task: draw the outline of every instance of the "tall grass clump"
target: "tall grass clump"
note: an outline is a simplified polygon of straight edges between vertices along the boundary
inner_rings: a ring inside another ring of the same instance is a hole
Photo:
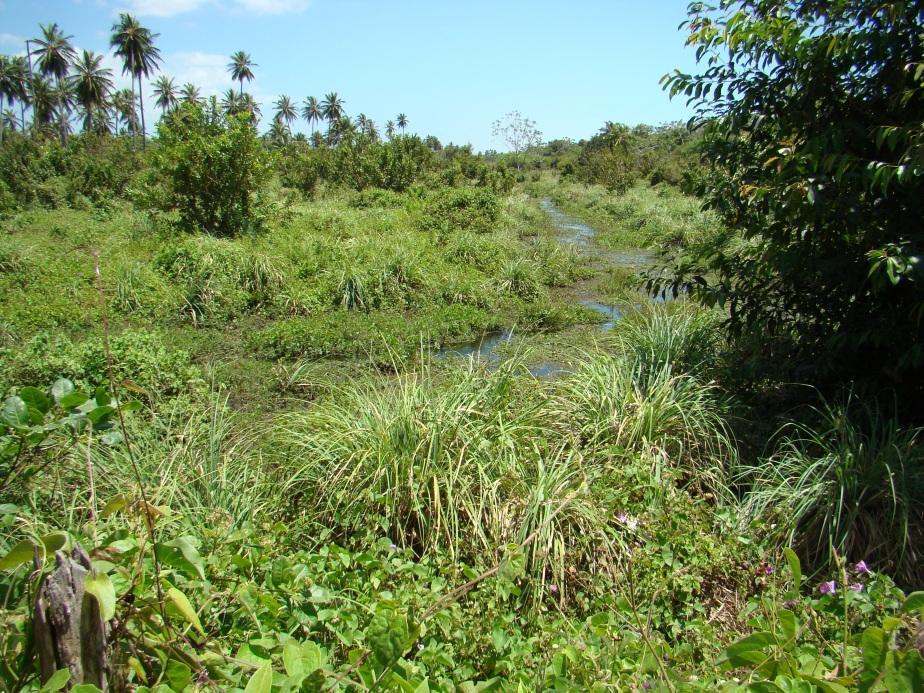
[[[689,304],[677,303],[669,305],[652,305],[632,313],[618,322],[614,332],[614,337],[621,352],[633,359],[646,370],[654,372],[667,366],[674,372],[702,373],[714,366],[721,342],[720,317],[719,313],[695,307]]]
[[[747,522],[767,525],[797,549],[811,566],[821,567],[832,559],[834,551],[852,561],[864,560],[876,569],[887,571],[906,585],[924,584],[924,457],[921,428],[907,428],[871,407],[848,401],[845,405],[825,405],[814,411],[818,424],[789,423],[778,431],[776,449],[770,457],[740,468],[736,481],[747,489],[743,504]]]
[[[455,559],[472,556],[472,548],[491,550],[505,532],[508,486],[516,476],[517,457],[532,438],[539,438],[543,429],[535,409],[516,397],[510,367],[486,375],[472,363],[447,382],[438,384],[427,368],[402,375],[397,381],[381,388],[357,383],[346,387],[336,398],[305,413],[292,415],[287,424],[287,439],[298,462],[285,467],[284,494],[312,507],[321,521],[348,533],[365,532],[375,516],[393,541],[421,553],[439,551]]]
[[[725,489],[725,461],[735,451],[724,418],[724,409],[719,392],[714,384],[704,382],[692,375],[674,372],[669,363],[653,367],[646,359],[621,355],[595,354],[586,356],[573,375],[560,383],[557,406],[566,418],[570,418],[581,440],[592,447],[606,447],[624,456],[655,451],[666,456],[686,476],[686,481],[717,491]]]

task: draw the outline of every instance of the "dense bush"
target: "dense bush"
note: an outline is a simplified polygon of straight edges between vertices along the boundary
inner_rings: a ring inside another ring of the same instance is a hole
[[[159,144],[152,157],[151,182],[159,187],[152,193],[150,201],[162,211],[177,213],[181,224],[188,230],[202,231],[217,236],[232,236],[261,229],[265,210],[261,196],[270,171],[268,156],[247,114],[226,116],[214,103],[208,106],[185,105],[162,120],[158,126]]]
[[[790,377],[830,384],[859,379],[872,388],[894,387],[906,392],[905,400],[920,412],[920,386],[924,381],[924,225],[924,148],[924,72],[921,65],[921,2],[870,3],[857,0],[829,3],[799,0],[766,2],[694,3],[690,5],[689,39],[708,68],[699,74],[674,73],[664,80],[672,95],[688,95],[707,126],[703,151],[714,167],[700,191],[729,227],[754,242],[748,247],[707,247],[673,258],[673,282],[706,303],[730,308],[728,325],[740,348]]]
[[[478,187],[445,187],[432,192],[426,197],[423,209],[424,214],[421,224],[423,228],[445,232],[463,230],[486,231],[498,220],[500,212],[497,196],[489,189]]]

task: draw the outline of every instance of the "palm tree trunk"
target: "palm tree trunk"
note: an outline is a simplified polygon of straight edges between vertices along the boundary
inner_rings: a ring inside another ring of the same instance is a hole
[[[136,124],[135,102],[134,98],[135,92],[135,76],[133,55],[130,52],[129,57],[129,69],[131,76],[131,92],[132,96],[130,129],[132,136],[132,148],[135,149],[136,127],[135,122]]]
[[[62,146],[66,146],[67,140],[65,125],[65,114],[63,93],[61,90],[61,84],[60,77],[56,75],[56,86],[58,93],[58,100],[59,112],[58,116],[59,124],[59,130]]]
[[[142,77],[139,73],[139,98],[141,115],[142,131],[143,150],[146,150],[146,131],[143,98]]]
[[[24,135],[26,132],[25,109],[25,101],[21,100],[21,117],[22,131]]]

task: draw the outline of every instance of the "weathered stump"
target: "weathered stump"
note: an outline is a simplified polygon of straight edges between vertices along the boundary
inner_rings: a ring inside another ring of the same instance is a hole
[[[60,551],[55,553],[56,567],[44,580],[39,590],[34,609],[33,628],[36,646],[39,656],[41,678],[44,683],[59,669],[68,668],[71,674],[69,687],[81,683],[93,684],[106,691],[109,671],[106,625],[102,618],[98,602],[94,596],[85,592],[85,580],[90,570],[90,560],[84,549],[77,544],[69,557]]]

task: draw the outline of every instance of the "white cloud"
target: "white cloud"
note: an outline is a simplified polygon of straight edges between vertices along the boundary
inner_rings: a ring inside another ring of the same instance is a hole
[[[304,11],[309,6],[309,0],[122,0],[118,4],[119,8],[141,16],[168,17],[194,11],[204,6],[209,5],[225,10],[258,14],[284,14]]]
[[[23,46],[26,39],[23,37],[10,33],[0,32],[0,45],[19,46]]]
[[[179,52],[166,55],[160,72],[174,77],[178,86],[190,82],[199,87],[203,96],[218,95],[234,85],[227,70],[229,60],[227,56],[212,53],[198,52]]]

